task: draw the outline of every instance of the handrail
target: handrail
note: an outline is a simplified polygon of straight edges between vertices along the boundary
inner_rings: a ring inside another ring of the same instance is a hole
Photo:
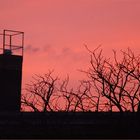
[[[24,40],[24,32],[12,30],[6,30],[8,29],[4,30],[3,29],[3,33],[0,33],[0,36],[4,37],[3,38],[2,44],[0,44],[0,46],[4,46],[0,48],[0,50],[3,50],[2,53],[5,53],[5,50],[8,50],[12,52],[11,54],[15,53],[14,52],[14,50],[20,50],[21,52],[22,57],[23,55]],[[18,41],[16,41],[20,44],[13,44],[15,43],[14,40],[14,39],[18,39]],[[13,36],[17,36],[15,37],[13,39]]]

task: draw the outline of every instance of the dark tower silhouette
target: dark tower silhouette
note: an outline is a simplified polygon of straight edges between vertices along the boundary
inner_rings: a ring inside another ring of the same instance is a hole
[[[20,111],[20,104],[21,90],[22,72],[23,51],[23,49],[24,33],[19,31],[6,30],[5,29],[1,35],[2,35],[2,41],[3,43],[1,48],[0,49],[0,112],[7,112],[11,111],[15,112],[16,111]]]

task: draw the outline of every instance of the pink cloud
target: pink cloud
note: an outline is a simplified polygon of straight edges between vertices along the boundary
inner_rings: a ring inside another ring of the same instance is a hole
[[[20,30],[25,32],[25,51],[23,75],[25,76],[23,78],[26,83],[30,79],[32,74],[37,73],[43,73],[49,69],[56,69],[57,72],[63,74],[69,73],[73,79],[80,78],[81,74],[78,75],[77,69],[86,67],[88,64],[88,58],[87,53],[83,45],[85,42],[92,49],[100,44],[101,44],[106,54],[110,53],[112,49],[120,49],[124,48],[131,47],[138,52],[140,43],[139,39],[140,33],[140,27],[139,29],[140,21],[140,0],[19,0],[0,0],[0,10],[1,8],[0,17],[1,21],[0,26],[3,30],[5,28],[7,29]]]

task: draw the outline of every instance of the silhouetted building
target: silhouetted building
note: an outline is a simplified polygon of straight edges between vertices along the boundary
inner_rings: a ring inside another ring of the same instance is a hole
[[[23,32],[8,30],[4,30],[2,35],[3,39],[3,46],[0,51],[1,51],[0,54],[0,112],[2,111],[6,112],[13,111],[20,111],[20,102],[21,90],[22,72],[23,51],[23,39],[24,35]]]

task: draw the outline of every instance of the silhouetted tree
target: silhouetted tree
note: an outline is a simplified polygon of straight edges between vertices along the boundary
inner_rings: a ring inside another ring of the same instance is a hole
[[[69,80],[68,76],[65,80],[61,81],[57,78],[53,78],[52,74],[50,71],[49,73],[43,76],[40,76],[36,75],[31,83],[32,84],[28,84],[25,90],[26,92],[23,94],[22,95],[21,101],[22,105],[22,110],[26,110],[39,112],[54,111],[68,111],[66,112],[73,111],[88,111],[89,109],[88,102],[90,101],[89,98],[90,97],[88,94],[90,90],[90,85],[86,83],[86,84],[82,82],[81,83],[75,91],[72,87],[71,89],[68,85],[69,84]]]
[[[112,60],[104,57],[102,54],[102,50],[101,49],[99,50],[98,48],[92,51],[87,48],[90,54],[91,59],[90,60],[90,68],[85,72],[89,78],[88,82],[89,81],[93,87],[94,91],[96,90],[97,91],[93,94],[100,94],[101,98],[99,100],[104,102],[104,108],[108,107],[108,111],[119,111],[121,112],[126,111],[130,111],[134,112],[137,111],[137,107],[140,100],[140,55],[136,56],[135,56],[133,52],[129,49],[125,52],[126,51],[121,51],[122,56],[119,55],[117,59],[116,51],[113,51],[114,55],[114,57]],[[102,108],[100,102],[99,104],[100,108]]]
[[[63,97],[63,101],[64,99],[66,103],[65,106],[65,111],[81,111],[85,112],[85,111],[89,110],[87,96],[89,93],[90,89],[90,85],[86,83],[86,84],[82,81],[75,91],[73,88],[70,88],[69,90],[68,85],[69,80],[67,77],[67,79],[63,81],[60,87],[60,92],[62,93],[61,96]]]
[[[22,108],[28,107],[28,110],[33,111],[39,111],[44,112],[49,111],[53,111],[53,104],[52,106],[53,100],[53,95],[57,92],[56,83],[58,79],[57,76],[55,79],[52,75],[52,72],[49,72],[43,76],[37,75],[34,77],[32,82],[26,86],[26,91],[22,96],[21,100]]]
[[[102,50],[98,48],[92,51],[86,47],[90,55],[90,68],[86,71],[81,71],[87,74],[87,79],[80,81],[79,85],[75,89],[69,86],[69,77],[62,81],[56,77],[52,76],[52,71],[43,76],[39,76],[37,75],[33,78],[33,82],[27,86],[21,100],[23,110],[26,110],[23,108],[27,108],[28,110],[45,112],[50,111],[65,111],[67,112],[72,111],[76,112],[77,111],[87,112],[85,111],[97,111],[95,112],[104,111],[118,111],[122,112],[127,111],[135,112],[140,110],[139,104],[140,100],[140,55],[136,56],[129,48],[127,51],[121,51],[122,55],[118,57],[116,51],[113,51],[113,59],[104,57],[102,53]]]

